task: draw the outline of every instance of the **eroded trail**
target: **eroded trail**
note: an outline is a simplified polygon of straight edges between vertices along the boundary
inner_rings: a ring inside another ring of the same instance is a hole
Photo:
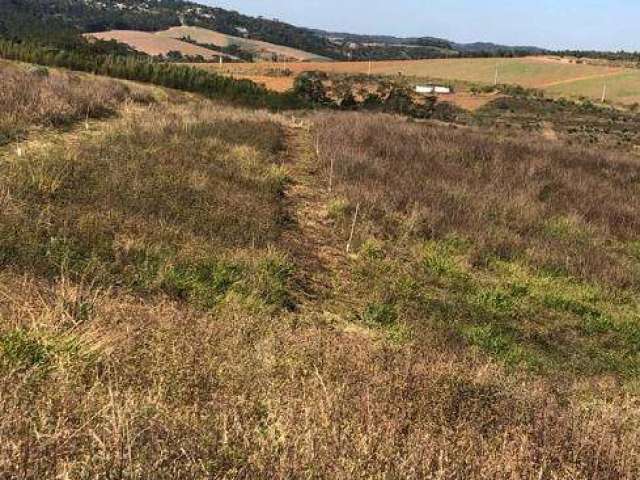
[[[300,123],[294,122],[286,125],[286,134],[287,150],[285,154],[284,161],[292,181],[286,193],[287,208],[293,222],[292,227],[283,235],[283,242],[297,266],[301,295],[299,306],[301,310],[313,310],[312,303],[323,301],[331,300],[339,279],[346,274],[346,257],[344,247],[345,242],[337,235],[328,216],[327,209],[330,199],[326,176],[315,149],[311,124],[306,122]]]

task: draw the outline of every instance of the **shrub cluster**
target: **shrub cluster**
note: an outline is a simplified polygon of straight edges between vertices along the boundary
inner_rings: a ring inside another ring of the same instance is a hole
[[[329,107],[344,110],[364,110],[403,115],[419,119],[426,119],[433,118],[448,121],[455,120],[463,111],[450,103],[439,102],[436,96],[426,97],[422,102],[416,101],[414,93],[408,86],[399,83],[389,82],[380,83],[377,92],[367,92],[361,102],[357,100],[353,92],[353,86],[347,81],[335,84],[331,96],[325,84],[329,79],[326,72],[303,72],[296,79],[293,92],[299,97],[311,105]]]

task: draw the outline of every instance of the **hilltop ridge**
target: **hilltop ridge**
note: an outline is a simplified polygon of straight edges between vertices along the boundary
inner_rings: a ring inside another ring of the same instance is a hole
[[[427,36],[419,38],[406,38],[372,35],[338,34],[310,28],[295,26],[280,20],[249,16],[233,11],[182,0],[6,0],[0,4],[0,36],[23,38],[37,37],[42,38],[50,37],[62,31],[74,33],[92,33],[113,30],[136,30],[154,32],[182,26],[200,27],[252,41],[262,41],[307,52],[314,55],[339,60],[354,59],[410,59],[492,55],[519,55],[539,53],[543,51],[535,47],[510,47],[491,43],[463,44]]]

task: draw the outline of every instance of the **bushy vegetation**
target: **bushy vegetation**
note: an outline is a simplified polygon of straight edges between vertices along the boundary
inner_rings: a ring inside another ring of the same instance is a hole
[[[356,76],[342,76],[332,77],[323,72],[309,71],[301,74],[295,79],[293,93],[310,106],[331,108],[345,110],[360,110],[391,113],[402,115],[418,119],[434,119],[446,121],[455,121],[463,114],[462,110],[452,104],[439,100],[437,96],[418,97],[408,83],[404,81],[390,81],[386,79],[375,79],[376,91],[371,91],[361,85],[370,86],[371,80],[367,77],[363,78]]]
[[[490,102],[475,112],[473,116],[465,119],[469,123],[487,128],[500,124],[502,129],[541,131],[545,125],[550,126],[557,135],[567,139],[572,143],[615,147],[627,147],[640,143],[640,127],[638,127],[638,112],[631,109],[626,111],[595,103],[587,99],[577,101],[562,99],[545,98],[540,91],[511,87],[499,87],[504,96]]]

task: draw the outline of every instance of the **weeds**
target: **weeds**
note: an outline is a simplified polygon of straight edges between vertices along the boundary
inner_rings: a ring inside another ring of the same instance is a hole
[[[304,205],[305,210],[328,207],[330,222],[306,228],[319,238],[305,238],[310,272],[298,272],[300,258],[286,253],[287,235],[300,234],[290,216],[289,181],[302,182],[282,159],[284,117],[227,109],[199,100],[195,103],[130,108],[101,131],[70,143],[45,142],[20,157],[8,152],[0,167],[0,476],[23,478],[417,478],[635,479],[639,470],[640,416],[636,381],[640,372],[640,324],[632,273],[635,265],[635,208],[633,203],[635,164],[603,153],[548,147],[408,123],[392,117],[320,117],[320,151],[335,153],[335,196]],[[299,295],[301,274],[322,282],[327,295]],[[312,165],[310,182],[326,194],[325,165]],[[350,256],[343,252],[358,201],[360,208]],[[564,275],[548,275],[546,266],[562,269]],[[320,238],[327,227],[337,235]]]
[[[474,239],[471,253],[475,265],[489,265],[493,259],[524,260],[536,266],[590,281],[601,281],[623,287],[637,286],[637,276],[621,244],[633,241],[640,222],[640,215],[633,205],[638,167],[633,159],[599,150],[588,151],[563,145],[543,146],[527,139],[498,141],[481,134],[413,124],[400,119],[380,115],[342,114],[319,116],[321,158],[334,158],[334,191],[336,196],[352,204],[361,202],[363,220],[368,220],[369,230],[359,227],[356,233],[366,237],[372,233],[385,238],[399,238],[408,231],[412,237],[441,240],[451,235]]]
[[[141,91],[133,91],[122,83],[103,79],[95,79],[57,72],[43,74],[41,69],[28,70],[0,65],[0,110],[2,114],[0,121],[0,146],[22,136],[31,127],[65,127],[75,122],[87,119],[102,118],[114,114],[118,106],[127,100],[148,103],[153,101],[151,96]]]

